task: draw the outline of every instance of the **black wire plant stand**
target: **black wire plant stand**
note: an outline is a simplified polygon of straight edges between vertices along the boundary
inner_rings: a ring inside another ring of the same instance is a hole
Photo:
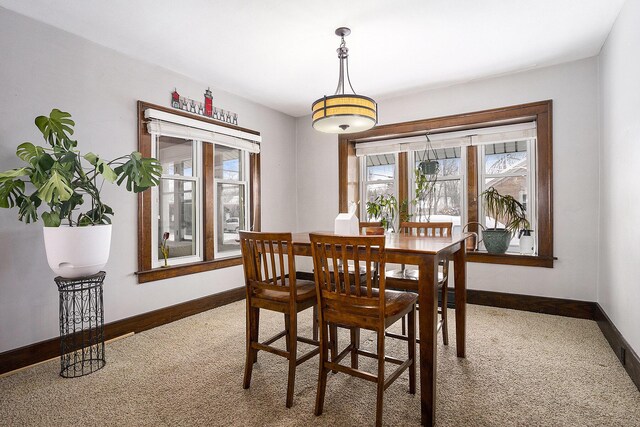
[[[72,279],[58,277],[54,279],[58,287],[59,293],[60,341],[60,376],[67,378],[72,378],[84,376],[103,368],[105,363],[103,293],[103,283],[106,273],[102,271],[94,275]]]

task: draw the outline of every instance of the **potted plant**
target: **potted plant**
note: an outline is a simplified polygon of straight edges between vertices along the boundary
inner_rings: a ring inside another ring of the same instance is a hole
[[[435,161],[424,161],[420,163],[418,168],[415,169],[415,182],[416,186],[415,193],[415,197],[412,202],[416,207],[416,212],[417,220],[420,221],[426,220],[426,222],[430,222],[431,213],[434,204],[433,202],[437,180],[437,176],[439,172],[439,162]]]
[[[0,208],[18,208],[18,219],[27,223],[36,222],[40,217],[44,224],[44,240],[49,265],[56,274],[69,278],[74,278],[97,273],[107,262],[110,248],[112,208],[101,200],[101,191],[104,181],[120,185],[124,183],[127,191],[140,192],[159,184],[162,168],[156,159],[142,157],[141,153],[136,152],[108,161],[93,153],[82,154],[77,148],[77,142],[71,138],[75,124],[69,113],[54,108],[48,116],[39,116],[34,121],[48,145],[37,146],[29,142],[22,143],[17,148],[16,154],[27,165],[0,173]]]
[[[379,219],[382,225],[386,231],[395,231],[395,227],[394,225],[398,206],[396,198],[392,195],[383,195],[378,196],[372,201],[367,202],[366,207],[368,216],[372,219]]]
[[[496,254],[505,254],[514,233],[522,229],[526,230],[530,228],[529,222],[526,218],[526,212],[523,205],[510,195],[501,195],[494,187],[490,187],[481,194],[484,204],[485,210],[487,215],[494,219],[494,228],[488,227],[482,231],[485,247],[489,253]],[[498,227],[499,223],[504,224],[504,227]]]

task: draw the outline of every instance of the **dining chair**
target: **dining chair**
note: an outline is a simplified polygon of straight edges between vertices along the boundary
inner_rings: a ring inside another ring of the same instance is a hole
[[[369,234],[367,229],[375,231],[383,226],[381,222],[359,222],[359,228],[360,234]]]
[[[419,236],[427,238],[440,237],[450,237],[452,232],[452,222],[401,222],[399,229],[399,233],[404,235],[413,236]],[[399,270],[386,271],[388,289],[398,289],[407,291],[418,292],[418,269],[406,269],[404,264]],[[441,316],[440,326],[442,330],[443,341],[444,345],[448,345],[448,324],[447,319],[448,291],[447,283],[448,283],[449,260],[445,259],[440,261],[440,267],[438,273],[438,289],[441,290],[441,306],[438,311]],[[406,336],[406,328],[403,318],[402,323],[402,336]],[[397,338],[401,337],[394,334],[387,335]]]
[[[385,236],[340,236],[311,233],[310,237],[319,310],[320,336],[320,362],[315,414],[322,415],[329,370],[345,373],[377,383],[376,427],[382,424],[383,392],[404,370],[409,369],[409,392],[415,395],[415,345],[416,341],[415,314],[417,297],[414,293],[389,291],[385,290]],[[408,316],[408,359],[402,360],[385,355],[385,330],[406,315]],[[361,328],[377,332],[377,354],[359,349],[359,332]],[[338,354],[337,335],[330,332],[337,327],[348,328],[352,331],[350,344]],[[358,355],[377,359],[377,375],[358,369]],[[355,266],[364,266],[364,281],[359,278],[361,269],[356,267],[356,275],[336,273],[339,260],[344,264],[351,260]],[[385,380],[385,361],[400,366]],[[340,362],[347,354],[351,354],[351,366],[343,366]],[[379,264],[379,274],[373,271],[373,264]]]
[[[296,279],[296,270],[291,233],[272,233],[239,231],[240,243],[245,277],[246,299],[246,355],[243,388],[247,390],[250,386],[253,366],[256,362],[258,350],[266,351],[288,359],[288,377],[286,407],[291,407],[293,402],[296,367],[319,353],[319,346],[297,358],[297,341],[318,346],[319,341],[297,336],[297,313],[317,305],[315,285],[313,281]],[[260,309],[275,311],[284,314],[285,330],[262,342],[259,341],[259,327]],[[270,345],[283,337],[286,341],[286,352]],[[317,326],[314,309],[314,332]]]

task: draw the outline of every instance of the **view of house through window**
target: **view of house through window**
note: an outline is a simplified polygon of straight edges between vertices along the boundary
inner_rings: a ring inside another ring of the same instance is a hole
[[[493,186],[501,195],[510,195],[525,206],[527,218],[531,224],[531,228],[535,230],[535,209],[531,209],[535,204],[535,192],[532,186],[534,181],[531,176],[531,171],[534,171],[533,165],[534,159],[532,141],[512,141],[510,142],[490,144],[480,146],[479,155],[479,163],[481,167],[480,193]],[[500,218],[493,218],[484,214],[479,217],[484,226],[491,228],[505,226]],[[515,234],[510,244],[510,249],[517,250],[519,243],[519,236]]]

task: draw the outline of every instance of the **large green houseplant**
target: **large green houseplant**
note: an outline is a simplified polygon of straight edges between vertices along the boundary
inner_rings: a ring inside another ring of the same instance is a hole
[[[514,233],[520,230],[528,230],[530,226],[529,222],[526,217],[526,211],[524,205],[510,195],[501,195],[493,186],[481,193],[486,214],[490,217],[494,219],[494,227],[482,230],[485,247],[489,253],[498,254],[505,254]],[[504,226],[499,228],[499,224]]]
[[[108,161],[96,154],[89,152],[83,155],[77,148],[77,141],[72,139],[75,124],[69,113],[54,108],[48,116],[40,116],[35,119],[35,124],[42,134],[47,145],[39,146],[26,141],[18,146],[16,154],[26,165],[0,173],[0,208],[18,208],[18,219],[27,223],[36,222],[41,217],[45,227],[45,242],[49,264],[55,272],[68,277],[78,277],[96,269],[95,265],[88,268],[87,251],[101,252],[104,259],[105,245],[108,259],[113,209],[100,198],[104,181],[125,186],[128,191],[141,192],[159,183],[162,167],[156,159],[144,157],[137,151]],[[58,253],[65,251],[76,252],[76,260],[70,260],[75,255]],[[106,243],[91,239],[106,239]],[[89,242],[83,245],[85,237]],[[106,260],[98,269],[106,264]]]

